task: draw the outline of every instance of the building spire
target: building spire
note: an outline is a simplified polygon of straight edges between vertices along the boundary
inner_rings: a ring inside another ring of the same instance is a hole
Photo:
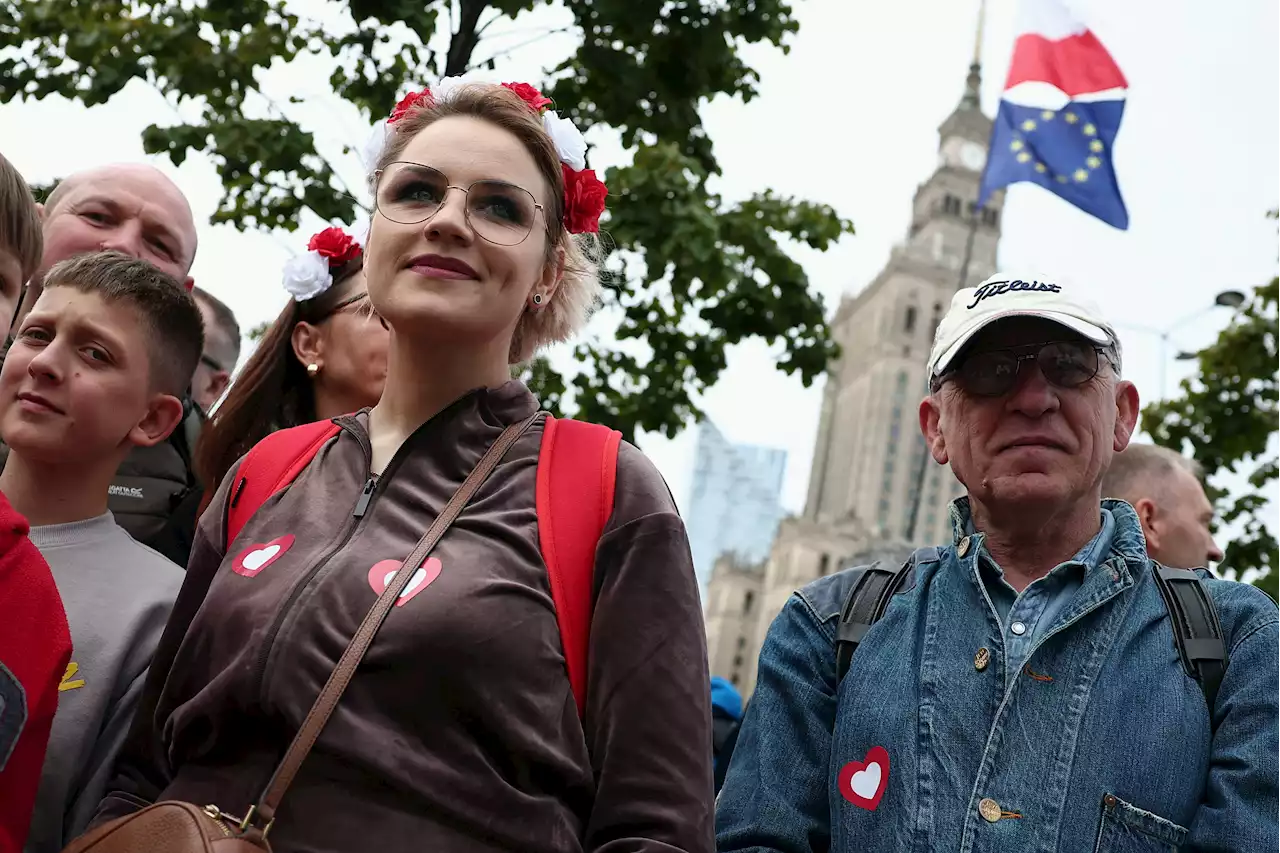
[[[961,102],[961,108],[980,109],[981,61],[981,53],[984,29],[986,0],[979,0],[979,7],[973,54],[966,82],[965,92]]]

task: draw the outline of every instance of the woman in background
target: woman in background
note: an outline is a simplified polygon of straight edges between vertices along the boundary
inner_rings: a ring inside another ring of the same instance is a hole
[[[284,269],[284,286],[292,297],[268,330],[204,429],[196,451],[196,472],[211,494],[239,458],[266,435],[279,429],[345,415],[377,404],[386,379],[389,331],[374,315],[368,296],[362,246],[340,228],[328,228],[311,237],[307,252],[291,259]]]

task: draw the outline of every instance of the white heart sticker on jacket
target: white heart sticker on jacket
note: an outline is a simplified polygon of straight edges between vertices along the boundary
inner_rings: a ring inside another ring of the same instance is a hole
[[[423,568],[419,568],[415,573],[413,577],[405,588],[400,594],[399,598],[403,600],[412,596],[422,584],[426,577],[426,572]],[[396,573],[396,570],[392,570],[385,575],[383,579],[383,588],[390,584]]]
[[[874,762],[867,765],[865,769],[853,773],[850,782],[850,786],[853,793],[862,798],[869,800],[873,798],[879,789],[882,776],[882,771],[879,764]]]
[[[278,544],[274,544],[264,548],[254,551],[244,557],[242,561],[244,568],[250,571],[256,571],[280,552],[282,547]]]
[[[252,578],[279,559],[289,551],[295,540],[293,535],[288,534],[266,542],[261,542],[254,544],[240,552],[232,562],[231,567],[232,571],[241,576]]]
[[[850,761],[841,768],[838,777],[838,789],[843,797],[855,806],[871,811],[875,811],[886,790],[890,765],[889,753],[882,746],[872,746],[862,761]]]
[[[428,557],[422,565],[413,575],[396,602],[397,607],[404,605],[438,578],[442,570],[442,563],[436,557]],[[391,583],[402,565],[401,561],[388,559],[380,561],[372,566],[368,573],[368,582],[376,595],[381,595]]]

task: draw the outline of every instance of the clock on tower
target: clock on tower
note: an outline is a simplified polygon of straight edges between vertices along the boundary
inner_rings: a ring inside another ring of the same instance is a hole
[[[967,170],[973,172],[981,172],[986,162],[986,147],[973,139],[953,138],[947,140],[942,147],[941,165]]]

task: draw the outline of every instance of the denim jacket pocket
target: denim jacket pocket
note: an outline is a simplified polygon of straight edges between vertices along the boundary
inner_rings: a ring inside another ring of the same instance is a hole
[[[1101,816],[1094,853],[1176,853],[1188,834],[1187,829],[1155,814],[1136,807],[1109,793],[1102,798]]]

